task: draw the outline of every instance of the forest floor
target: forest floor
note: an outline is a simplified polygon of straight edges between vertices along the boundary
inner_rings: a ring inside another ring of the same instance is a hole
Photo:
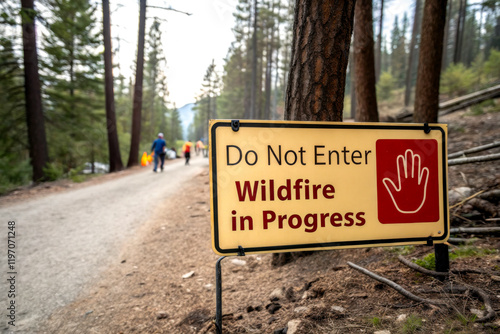
[[[411,333],[498,333],[500,326],[500,235],[465,235],[461,237],[475,238],[466,246],[449,246],[452,254],[468,255],[451,259],[451,269],[480,269],[482,273],[452,275],[449,280],[443,282],[410,269],[398,261],[397,256],[401,254],[409,259],[422,258],[434,251],[429,246],[366,248],[316,252],[278,267],[272,266],[273,254],[225,258],[222,263],[223,333]],[[185,190],[170,201],[165,202],[154,217],[149,217],[135,235],[124,243],[120,255],[100,277],[72,303],[57,310],[41,326],[40,333],[215,333],[213,321],[215,314],[215,263],[218,258],[211,250],[210,229],[210,194],[208,169],[185,183]],[[449,124],[449,153],[500,140],[500,112],[475,115],[462,111],[442,117],[440,122]],[[500,162],[495,161],[449,167],[449,188],[470,187],[472,193],[500,188]],[[498,226],[499,222],[491,218],[497,218],[500,207],[498,199],[490,200],[497,213],[483,211],[466,203],[451,210],[453,226]],[[411,301],[394,290],[354,270],[346,264],[349,260],[395,282],[418,296],[445,301],[449,307],[439,307]],[[449,284],[480,287],[489,297],[496,317],[485,322],[476,321],[485,314],[485,304],[471,292],[461,294],[446,292],[444,287]],[[498,148],[489,153],[499,152]]]

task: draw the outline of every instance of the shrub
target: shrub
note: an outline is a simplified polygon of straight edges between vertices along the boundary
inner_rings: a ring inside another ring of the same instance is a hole
[[[382,100],[387,100],[391,97],[395,84],[395,80],[392,75],[388,72],[383,72],[380,76],[379,82],[377,84],[377,97],[381,99]]]
[[[445,71],[441,76],[441,80],[440,89],[441,93],[447,94],[451,96],[458,96],[466,94],[473,85],[476,78],[474,71],[465,67],[461,62],[457,64],[451,64]]]
[[[484,67],[486,74],[487,77],[495,79],[500,79],[500,51],[496,50],[497,49],[492,49],[490,53],[490,55],[487,61],[485,62]]]

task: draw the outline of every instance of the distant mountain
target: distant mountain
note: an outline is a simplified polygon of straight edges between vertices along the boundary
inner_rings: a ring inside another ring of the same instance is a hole
[[[189,126],[193,123],[195,112],[193,109],[195,105],[195,103],[189,103],[180,108],[177,109],[181,120],[181,124],[183,129],[183,139],[187,141],[188,134],[188,130]]]

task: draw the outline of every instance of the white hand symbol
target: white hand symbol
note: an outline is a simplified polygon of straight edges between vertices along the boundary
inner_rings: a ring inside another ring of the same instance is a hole
[[[390,178],[385,178],[382,180],[397,210],[402,213],[407,214],[412,214],[417,212],[421,209],[425,202],[426,196],[427,185],[429,177],[429,170],[426,166],[421,170],[421,160],[419,154],[414,154],[412,150],[409,149],[405,151],[405,156],[398,154],[397,161],[398,182],[397,186]]]

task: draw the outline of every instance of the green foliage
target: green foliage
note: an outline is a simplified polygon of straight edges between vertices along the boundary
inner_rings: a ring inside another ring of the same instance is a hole
[[[476,74],[470,68],[466,68],[461,62],[457,64],[451,64],[444,72],[441,77],[440,92],[452,96],[458,96],[466,94],[473,86],[476,81]]]
[[[382,72],[380,76],[379,82],[377,84],[377,96],[381,101],[390,99],[392,95],[392,91],[394,90],[395,86],[395,81],[392,75],[388,72]]]
[[[81,167],[71,169],[68,173],[68,176],[73,182],[80,183],[86,180],[87,180],[88,177],[86,175],[82,174],[83,168],[84,170],[84,165],[80,166]]]
[[[484,64],[484,68],[486,75],[488,78],[497,80],[500,79],[500,51],[495,49],[491,49],[490,55],[488,59]]]
[[[431,253],[427,255],[422,259],[417,259],[413,262],[420,266],[429,270],[435,270],[436,266],[435,253]]]
[[[415,333],[422,328],[423,324],[423,322],[421,318],[416,315],[412,314],[410,314],[410,316],[404,322],[402,330],[403,334],[411,334]]]
[[[457,316],[458,320],[462,323],[463,326],[467,326],[472,323],[477,319],[477,315],[476,314],[472,314],[468,317],[460,313]]]
[[[389,249],[393,252],[394,252],[399,255],[403,255],[403,256],[411,254],[414,250],[416,248],[412,245],[407,245],[409,246],[400,246],[392,247]]]
[[[20,185],[29,183],[31,179],[31,168],[30,164],[29,159],[21,160],[15,157],[9,156],[0,157],[0,195],[11,190]]]
[[[62,165],[58,163],[52,162],[51,161],[44,169],[44,174],[48,182],[49,181],[54,181],[61,178],[62,177],[64,173]]]
[[[29,159],[26,118],[24,100],[23,71],[21,67],[22,61],[15,52],[16,49],[23,48],[20,44],[21,41],[14,36],[12,29],[6,29],[0,24],[0,143],[0,193],[6,192],[20,185],[25,184],[30,182],[32,173],[29,167]],[[5,15],[8,9],[2,8]],[[9,11],[9,17],[14,14]]]
[[[378,317],[374,317],[368,320],[370,321],[370,322],[373,327],[377,328],[381,327],[382,323],[382,319]]]
[[[43,75],[45,103],[44,107],[47,120],[47,137],[49,149],[49,159],[65,174],[86,162],[107,161],[107,144],[106,121],[104,109],[103,60],[99,48],[102,44],[100,31],[96,26],[98,14],[97,5],[91,5],[89,0],[50,0],[46,2],[53,14],[47,19],[48,25],[48,33],[45,37],[43,45],[46,56],[41,59],[41,71]],[[52,173],[52,178],[62,174]]]
[[[480,248],[473,246],[462,246],[460,247],[454,248],[452,252],[450,252],[450,260],[453,260],[459,258],[474,257],[478,257],[495,254],[499,254],[497,249],[491,249],[485,248],[487,249]]]

